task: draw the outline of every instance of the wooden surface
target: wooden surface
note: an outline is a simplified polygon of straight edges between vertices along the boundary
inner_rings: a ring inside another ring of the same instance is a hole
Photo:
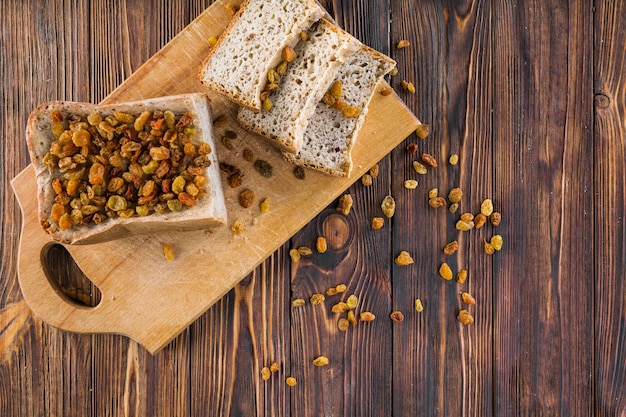
[[[13,180],[12,184],[24,215],[19,256],[18,276],[23,296],[36,316],[48,324],[64,330],[82,333],[116,333],[131,337],[152,353],[157,352],[221,298],[350,186],[355,181],[414,131],[419,123],[397,95],[375,94],[353,151],[354,170],[351,178],[337,178],[309,170],[303,180],[293,176],[293,165],[285,161],[281,153],[266,141],[241,129],[236,121],[237,105],[209,91],[213,120],[222,116],[222,121],[214,131],[216,152],[220,162],[232,165],[240,169],[244,184],[236,188],[229,187],[227,175],[221,174],[228,219],[227,227],[189,232],[166,232],[149,235],[138,235],[98,244],[66,246],[72,259],[101,294],[101,301],[92,310],[61,295],[48,279],[59,279],[47,273],[47,253],[53,242],[40,228],[37,210],[37,185],[34,171],[30,165]],[[166,95],[206,92],[192,68],[199,68],[209,51],[208,38],[222,32],[232,17],[227,11],[225,2],[216,2],[199,16],[105,99],[106,103],[130,101]],[[273,172],[271,178],[264,178],[242,155],[244,149],[251,150],[255,158],[270,162]],[[241,207],[238,196],[246,188],[255,194],[255,202],[248,208]],[[223,146],[221,139],[227,130],[237,133],[231,150]],[[175,259],[169,262],[163,255],[163,244],[173,247]],[[263,199],[269,200],[269,212],[261,214],[259,206]],[[235,234],[231,226],[238,220],[246,229]]]
[[[625,63],[626,3],[619,1],[510,1],[340,0],[323,2],[338,23],[366,43],[397,59],[400,72],[391,82],[417,116],[431,126],[431,136],[422,142],[413,136],[380,162],[381,175],[367,188],[358,183],[350,188],[356,204],[347,219],[336,214],[333,203],[155,356],[123,336],[70,334],[41,323],[25,305],[17,281],[17,251],[22,217],[7,182],[29,164],[22,134],[28,112],[38,103],[51,99],[101,101],[208,6],[210,0],[44,2],[9,0],[0,5],[0,79],[3,83],[0,119],[3,152],[2,261],[0,291],[0,416],[88,415],[189,416],[322,416],[491,416],[626,416],[625,202]],[[504,250],[489,257],[482,252],[482,240],[495,232],[491,227],[460,234],[454,228],[455,215],[427,207],[425,194],[434,185],[445,193],[455,185],[465,190],[461,208],[475,213],[482,198],[491,197],[504,220],[496,230],[504,237]],[[378,319],[341,332],[336,329],[336,316],[329,311],[336,297],[322,305],[291,309],[290,299],[322,291],[343,282]],[[100,296],[58,246],[49,258],[67,294],[88,305],[97,305]],[[441,165],[420,179],[418,190],[406,191],[401,182],[415,175],[405,145],[412,142],[437,157]],[[311,245],[320,233],[329,238],[329,251],[292,265],[287,252],[294,246]],[[380,200],[389,193],[397,199],[396,216],[379,231],[370,230],[369,218],[380,213]],[[461,290],[471,291],[478,303],[469,308],[477,321],[464,327],[456,321]],[[455,270],[466,266],[470,277],[464,286],[437,278],[437,267],[446,259]],[[401,250],[411,251],[417,262],[408,268],[394,265],[393,257]],[[264,383],[260,369],[276,359],[282,370]],[[442,255],[442,245],[458,237],[460,250],[450,258]],[[403,78],[414,82],[418,93],[410,96],[398,86]],[[315,369],[311,359],[320,354],[330,357],[330,365]],[[394,324],[388,317],[392,310],[404,311],[405,321]],[[443,163],[452,152],[461,155],[456,168]],[[412,47],[398,51],[394,46],[399,39],[409,39]],[[424,313],[415,313],[412,302],[418,297],[424,301]],[[298,385],[290,389],[283,381],[288,374],[297,377]]]

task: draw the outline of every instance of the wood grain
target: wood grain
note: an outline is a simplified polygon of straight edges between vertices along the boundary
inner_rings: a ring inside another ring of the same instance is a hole
[[[626,55],[623,47],[618,45],[626,27],[626,9],[623,1],[601,2],[594,15],[595,26],[593,43],[594,49],[593,87],[594,95],[594,129],[592,158],[594,162],[593,188],[595,196],[594,236],[593,241],[595,264],[595,325],[594,330],[595,368],[594,372],[595,386],[595,413],[602,416],[623,415],[626,411],[626,369],[620,365],[626,363],[626,311],[624,307],[626,251],[626,238],[624,234],[624,214],[626,210],[626,171],[623,163],[626,150],[624,139],[626,135],[626,98],[624,94]]]
[[[624,26],[626,5],[620,0],[598,2],[536,1],[327,0],[322,2],[339,23],[365,42],[394,56],[401,72],[390,81],[412,110],[432,128],[425,142],[411,136],[408,141],[439,158],[439,168],[417,178],[403,144],[380,162],[381,174],[369,188],[356,184],[349,189],[356,202],[350,217],[338,216],[332,203],[156,356],[121,335],[75,335],[46,326],[28,311],[19,290],[16,266],[21,219],[15,197],[6,191],[0,201],[2,215],[0,281],[0,416],[216,416],[362,415],[565,416],[618,416],[626,414],[624,310],[624,225],[626,172],[624,168]],[[22,134],[28,112],[37,104],[48,99],[103,100],[212,2],[208,0],[91,0],[86,2],[9,0],[0,5],[0,113],[2,186],[29,164]],[[455,184],[465,189],[461,209],[476,213],[480,199],[490,196],[504,216],[502,226],[458,234],[451,225],[456,216],[428,208],[424,193],[435,185],[445,194]],[[339,296],[329,297],[324,305],[292,309],[289,301],[342,281],[360,298],[360,307],[377,313],[376,321],[339,332],[330,308]],[[96,303],[98,296],[70,258],[58,249],[49,261],[65,276],[59,285],[86,304]],[[330,238],[331,249],[292,265],[287,254],[292,246],[311,245],[320,233]],[[397,214],[381,231],[371,231],[368,223],[386,194],[396,196]],[[460,289],[468,289],[477,299],[474,325],[462,328],[455,319]],[[435,271],[442,260],[471,270],[466,285],[442,282]],[[496,231],[505,237],[504,251],[489,258],[482,253],[481,240]],[[401,268],[392,263],[399,249],[411,251],[417,263]],[[260,378],[260,366],[277,359],[282,369],[265,382]],[[461,249],[451,257],[442,256],[441,245],[458,236]],[[315,369],[309,361],[320,352],[330,357],[330,366]],[[409,96],[398,87],[403,77],[414,83],[419,93]],[[400,183],[411,176],[420,181],[417,191],[405,191]],[[461,162],[454,169],[443,162],[451,152],[459,152]],[[405,312],[405,322],[392,324],[388,314],[395,309]],[[411,308],[415,297],[424,300],[425,311],[419,315]],[[411,47],[400,51],[393,47],[400,38],[411,40]],[[290,374],[299,380],[291,389],[283,381]]]

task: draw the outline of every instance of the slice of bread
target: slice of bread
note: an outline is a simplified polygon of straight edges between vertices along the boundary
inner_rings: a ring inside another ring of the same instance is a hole
[[[348,57],[346,61],[340,68],[335,80],[342,83],[342,99],[346,104],[361,109],[358,117],[348,118],[344,117],[341,110],[331,106],[322,101],[318,102],[315,112],[310,118],[301,149],[298,153],[284,153],[285,158],[295,164],[321,171],[331,175],[344,177],[350,174],[352,167],[351,151],[368,110],[369,103],[375,92],[378,84],[384,76],[395,67],[395,61],[368,46],[363,45],[360,50]]]
[[[260,92],[265,88],[268,71],[280,63],[283,49],[287,46],[295,47],[300,38],[300,33],[307,30],[313,23],[325,15],[325,11],[316,0],[246,0],[210,52],[200,69],[199,78],[204,85],[226,96],[241,105],[257,111],[261,110]]]
[[[294,153],[298,152],[302,145],[303,137],[309,118],[313,113],[318,103],[329,87],[346,58],[360,47],[360,42],[346,32],[338,28],[323,18],[311,30],[307,41],[300,42],[296,48],[296,58],[287,67],[286,73],[281,77],[278,89],[273,91],[269,97],[272,103],[272,108],[258,113],[242,107],[238,113],[238,120],[242,126],[267,138],[275,145],[284,151]]]
[[[187,94],[100,106],[88,103],[58,101],[43,103],[30,114],[26,130],[27,145],[37,178],[39,217],[43,229],[56,241],[71,244],[97,243],[134,234],[203,229],[226,225],[227,216],[215,147],[208,99],[205,94]],[[143,112],[146,117],[143,124],[135,122]],[[168,199],[180,201],[167,204],[164,194],[169,193]],[[127,115],[133,116],[125,121],[118,121]],[[182,146],[189,141],[195,146]],[[112,133],[114,123],[118,132]]]

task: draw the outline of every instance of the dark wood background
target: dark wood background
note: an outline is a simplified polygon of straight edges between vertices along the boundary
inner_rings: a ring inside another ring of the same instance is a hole
[[[367,189],[358,182],[349,189],[356,203],[349,217],[341,217],[331,205],[155,357],[122,335],[72,335],[47,326],[31,314],[19,291],[16,263],[21,216],[8,182],[29,163],[23,132],[28,113],[40,102],[53,99],[100,101],[209,5],[211,0],[173,0],[65,1],[5,0],[0,3],[1,184],[0,377],[0,416],[437,416],[626,416],[625,202],[626,66],[626,4],[622,1],[537,1],[328,0],[323,3],[338,23],[367,44],[396,58],[400,74],[391,81],[417,116],[431,127],[431,136],[422,142],[413,135],[380,163],[381,175]],[[495,232],[489,227],[459,235],[454,226],[455,215],[427,207],[426,191],[436,185],[443,193],[456,185],[465,190],[461,210],[477,212],[481,199],[491,197],[504,219],[496,231],[504,236],[504,250],[492,256],[484,255],[481,241]],[[342,282],[378,320],[338,333],[331,303],[291,310],[290,299],[318,292]],[[88,305],[96,305],[99,297],[60,247],[49,260],[67,292]],[[417,191],[405,191],[402,180],[416,177],[406,146],[409,142],[438,158],[440,167],[421,178]],[[454,269],[467,267],[470,276],[466,285],[444,282],[436,273],[445,243],[458,237],[461,250],[447,259]],[[312,244],[320,233],[329,237],[329,251],[292,265],[287,254],[291,247]],[[370,230],[369,218],[380,213],[379,202],[390,193],[399,204],[394,219],[381,231]],[[474,325],[461,326],[456,319],[462,289],[477,298]],[[401,249],[411,252],[417,260],[411,267],[397,267],[392,259]],[[265,383],[260,376],[260,368],[276,359],[282,370]],[[330,358],[329,367],[314,368],[310,360],[321,353]],[[403,78],[416,84],[416,95],[405,94],[398,85]],[[393,323],[388,317],[392,310],[404,311],[405,322]],[[452,152],[461,155],[456,168],[443,163]],[[411,46],[400,51],[394,47],[398,39],[409,39]],[[417,296],[426,308],[420,315],[412,307]],[[299,383],[291,389],[283,380],[291,374]]]

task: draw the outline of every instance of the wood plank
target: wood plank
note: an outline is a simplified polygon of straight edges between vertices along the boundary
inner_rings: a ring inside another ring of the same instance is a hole
[[[405,249],[416,256],[416,264],[409,267],[393,267],[393,308],[405,312],[405,322],[394,326],[394,399],[396,415],[491,415],[493,382],[491,373],[492,351],[492,260],[482,253],[482,239],[492,231],[487,228],[462,233],[455,229],[455,224],[462,212],[477,213],[482,199],[493,195],[491,129],[492,94],[492,17],[490,5],[482,2],[411,3],[391,2],[398,25],[392,28],[393,42],[408,38],[412,47],[395,52],[400,70],[396,83],[404,79],[415,83],[417,94],[407,99],[410,106],[430,125],[431,135],[425,140],[411,138],[418,151],[412,155],[404,149],[397,149],[393,155],[395,167],[403,167],[405,177],[393,176],[392,192],[399,203],[393,230],[393,255]],[[439,194],[447,198],[449,190],[459,186],[464,193],[458,212],[452,215],[446,208],[433,209],[428,204],[428,189],[438,188]],[[411,163],[423,152],[433,155],[440,165],[423,176],[415,174]],[[469,270],[469,279],[462,285],[439,278],[438,270],[441,262],[447,262],[455,274],[461,269]],[[455,317],[462,307],[474,314],[475,324],[462,326]],[[460,301],[460,291],[469,291],[477,300],[477,305],[468,307]],[[443,247],[454,239],[459,242],[459,250],[452,256],[443,255]],[[419,179],[418,190],[404,190],[403,180],[407,178]],[[451,153],[460,155],[458,166],[450,166],[447,161]],[[413,307],[416,297],[422,300],[425,312],[417,313]]]
[[[626,367],[626,311],[624,307],[626,252],[626,237],[624,233],[624,214],[626,210],[626,171],[624,167],[626,127],[623,122],[626,112],[626,98],[623,93],[626,83],[626,54],[623,47],[626,28],[626,4],[622,1],[597,2],[594,17],[594,66],[593,70],[594,88],[594,144],[593,155],[595,176],[593,184],[596,198],[594,221],[595,235],[593,240],[596,260],[595,273],[595,371],[595,415],[604,416],[623,415],[626,409]]]
[[[590,252],[594,213],[593,181],[592,140],[590,129],[592,124],[591,63],[592,2],[536,2],[529,6],[496,0],[494,7],[494,50],[499,52],[494,56],[494,201],[501,207],[503,222],[497,231],[505,237],[505,253],[494,260],[494,343],[495,413],[499,415],[591,415],[593,404],[593,317],[582,310],[592,305],[594,262]]]

